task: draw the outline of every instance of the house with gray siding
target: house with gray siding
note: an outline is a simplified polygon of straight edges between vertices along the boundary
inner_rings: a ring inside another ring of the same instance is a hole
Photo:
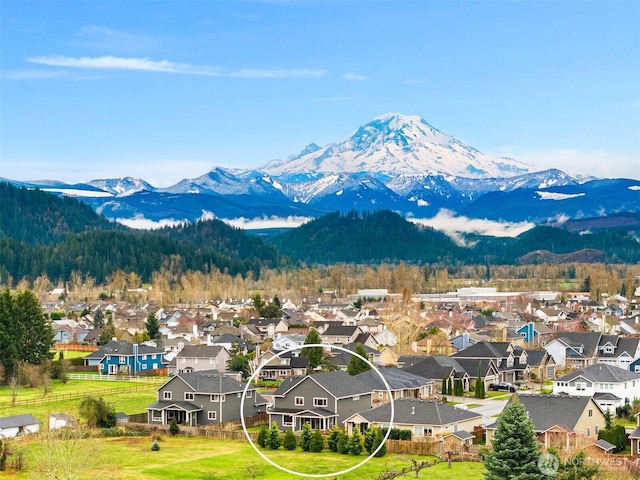
[[[148,423],[158,425],[168,425],[175,416],[178,424],[193,426],[201,426],[241,419],[240,407],[244,390],[246,384],[222,374],[216,370],[199,371],[178,373],[162,385],[157,391],[157,400],[145,408],[148,410]],[[266,400],[258,394],[255,387],[249,387],[245,395],[242,416],[251,417],[266,411]]]
[[[269,422],[275,422],[281,430],[299,431],[307,421],[313,429],[328,430],[335,425],[341,425],[344,420],[355,413],[372,408],[372,388],[368,385],[343,371],[334,371],[303,376],[295,376],[287,378],[273,394],[273,406],[269,411]]]

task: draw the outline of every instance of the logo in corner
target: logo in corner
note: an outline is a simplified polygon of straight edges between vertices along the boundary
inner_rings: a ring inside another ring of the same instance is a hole
[[[559,458],[555,454],[546,452],[539,456],[537,464],[539,469],[542,474],[549,476],[554,476],[558,473],[559,467]]]

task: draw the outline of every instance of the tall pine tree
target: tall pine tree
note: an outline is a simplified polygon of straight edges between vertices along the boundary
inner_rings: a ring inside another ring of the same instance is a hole
[[[485,460],[486,471],[485,480],[505,480],[509,479],[528,480],[543,480],[547,478],[539,469],[538,462],[540,455],[540,448],[536,439],[532,422],[528,417],[525,408],[516,397],[503,409],[492,443],[492,448],[488,453]]]
[[[354,355],[351,355],[349,363],[347,366],[347,373],[352,376],[366,371],[371,370],[371,366],[364,360]],[[364,345],[357,343],[354,352],[365,359],[368,358]]]
[[[310,374],[321,363],[323,356],[323,349],[322,345],[317,347],[313,347],[303,348],[300,353],[301,356],[307,357],[308,361],[306,374]],[[305,338],[304,345],[320,345],[322,342],[320,335],[316,330],[312,328]]]

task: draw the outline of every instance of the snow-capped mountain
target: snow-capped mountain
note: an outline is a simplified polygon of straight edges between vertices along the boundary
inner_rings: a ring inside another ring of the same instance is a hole
[[[88,184],[100,189],[111,194],[120,196],[131,195],[138,192],[145,191],[156,191],[155,187],[143,180],[130,177],[125,177],[121,179],[109,179],[91,180]]]
[[[299,154],[284,160],[271,161],[259,169],[275,176],[281,176],[287,179],[293,174],[302,174],[312,172],[328,173],[349,172],[353,173],[366,171],[389,176],[406,175],[437,175],[460,176],[471,178],[508,177],[525,173],[530,173],[539,169],[510,158],[489,156],[482,153],[451,136],[441,132],[416,115],[404,115],[397,113],[389,113],[377,117],[357,130],[339,143],[328,144],[320,149],[313,143]]]
[[[189,221],[214,216],[221,219],[312,218],[334,211],[389,209],[415,218],[430,218],[443,209],[473,218],[544,223],[555,219],[600,216],[616,212],[640,210],[640,182],[633,180],[604,180],[575,178],[557,169],[543,170],[511,159],[486,155],[433,127],[418,116],[393,113],[376,117],[340,142],[321,146],[309,144],[302,151],[283,160],[273,160],[256,169],[234,169],[215,167],[205,174],[193,179],[184,179],[169,188],[155,188],[143,180],[130,178],[101,180],[71,185],[56,181],[10,182],[28,188],[39,188],[60,194],[76,196],[109,218],[121,220],[140,218],[156,221]]]

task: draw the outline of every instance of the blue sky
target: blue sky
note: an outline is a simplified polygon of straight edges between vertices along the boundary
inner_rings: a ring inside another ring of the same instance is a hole
[[[389,111],[420,115],[433,126],[488,154],[510,156],[539,167],[555,167],[581,175],[640,178],[640,2],[634,1],[248,1],[225,2],[213,1],[1,1],[0,6],[0,109],[0,176],[17,180],[54,179],[71,182],[128,176],[143,178],[158,187],[204,174],[214,166],[251,168],[297,153],[312,141],[320,145],[341,140],[374,117]]]

